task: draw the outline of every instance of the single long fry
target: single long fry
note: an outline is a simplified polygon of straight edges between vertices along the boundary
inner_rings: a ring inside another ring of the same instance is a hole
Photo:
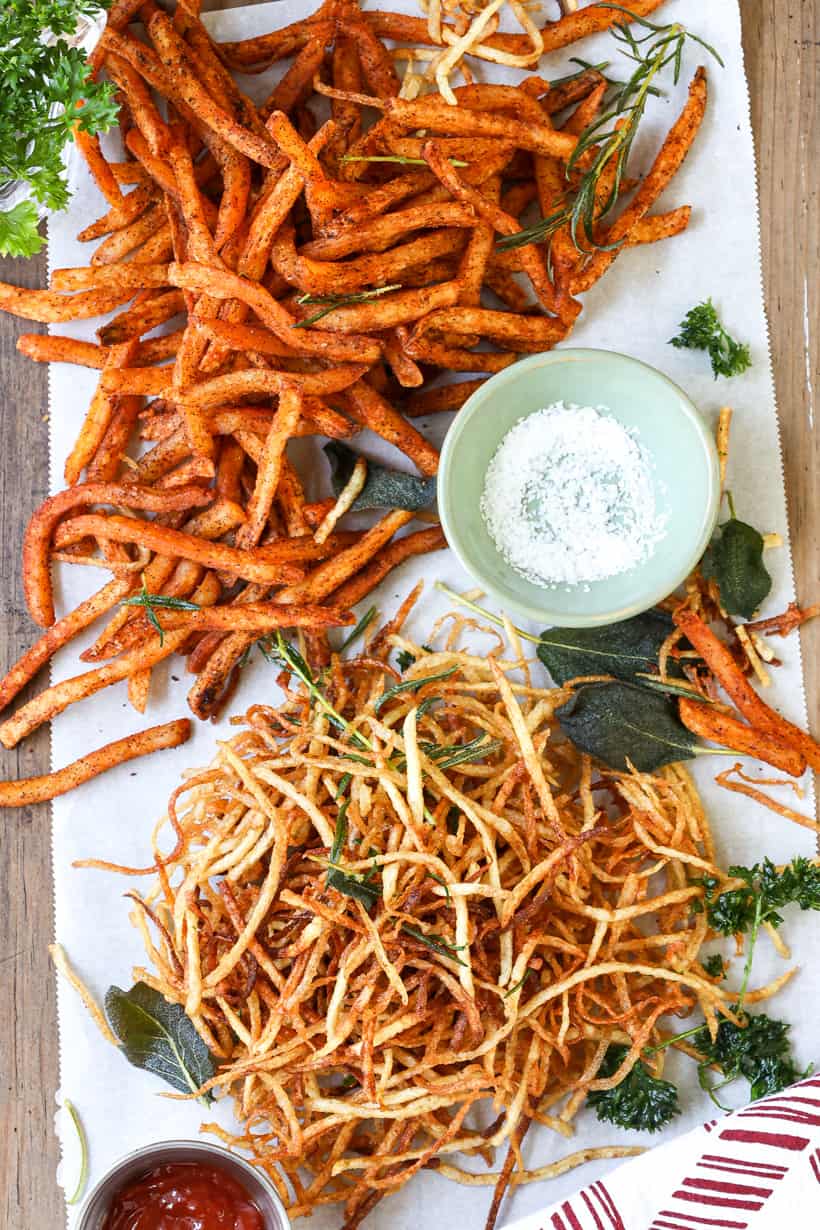
[[[686,608],[680,608],[672,615],[676,624],[709,666],[721,686],[746,719],[752,726],[792,747],[815,769],[820,768],[820,747],[811,736],[780,715],[763,701],[739,669],[728,649],[696,613]]]
[[[752,756],[795,777],[800,777],[806,769],[806,761],[801,752],[773,735],[749,725],[710,706],[683,697],[679,703],[680,716],[685,726],[693,733],[738,752]]]
[[[191,737],[191,721],[183,718],[124,737],[85,755],[61,769],[46,775],[10,782],[0,782],[0,807],[19,807],[42,803],[74,790],[87,781],[110,769],[143,756],[182,745]]]

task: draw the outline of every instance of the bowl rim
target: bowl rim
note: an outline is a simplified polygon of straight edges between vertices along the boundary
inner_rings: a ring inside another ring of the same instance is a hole
[[[81,1204],[77,1221],[77,1230],[91,1230],[89,1219],[96,1210],[94,1206],[110,1186],[112,1197],[118,1188],[113,1187],[121,1173],[137,1162],[144,1162],[147,1167],[164,1164],[164,1160],[173,1161],[178,1151],[186,1150],[216,1159],[243,1174],[250,1180],[259,1185],[276,1214],[279,1224],[269,1226],[266,1230],[291,1230],[290,1218],[278,1192],[265,1171],[251,1164],[247,1159],[217,1143],[203,1140],[178,1138],[155,1141],[132,1150],[112,1163],[87,1194]],[[263,1208],[262,1213],[267,1223],[270,1219]]]
[[[633,617],[651,608],[668,596],[689,574],[703,555],[713,534],[720,508],[720,467],[715,441],[703,417],[688,394],[664,372],[644,361],[619,351],[588,347],[570,347],[525,356],[485,381],[465,401],[447,432],[441,452],[438,475],[438,507],[442,528],[449,546],[468,575],[505,609],[549,626],[579,627],[601,627]],[[548,596],[542,606],[518,600],[485,576],[476,568],[455,527],[450,508],[454,455],[471,423],[487,398],[514,381],[525,370],[540,366],[605,359],[618,361],[661,380],[678,399],[680,412],[690,421],[701,444],[708,467],[708,493],[699,536],[678,581],[669,589],[665,586],[647,590],[644,596],[610,612],[599,614],[568,614],[550,609]]]

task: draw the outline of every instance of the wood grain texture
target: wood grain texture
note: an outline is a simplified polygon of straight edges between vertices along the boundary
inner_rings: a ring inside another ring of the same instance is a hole
[[[759,160],[765,274],[799,598],[807,603],[820,596],[820,507],[817,482],[820,416],[820,133],[818,129],[818,89],[820,85],[820,10],[815,0],[742,0],[745,42]],[[46,807],[0,816],[0,881],[6,890],[6,907],[0,910],[0,1189],[0,1225],[13,1230],[62,1226],[65,1210],[54,1178],[57,1158],[53,1121],[57,1068],[55,994],[46,951],[52,927],[49,821]],[[0,669],[4,670],[31,641],[34,631],[22,601],[19,545],[27,516],[47,491],[46,369],[18,357],[13,344],[19,332],[36,327],[5,317],[0,320],[0,606],[3,635],[0,639]],[[0,774],[11,778],[47,771],[49,742],[45,731],[15,751],[0,754]],[[820,625],[804,631],[805,662],[812,725],[817,733],[820,686]],[[44,284],[45,260],[0,262],[0,278],[31,286]],[[211,0],[204,8],[235,7],[241,0]]]

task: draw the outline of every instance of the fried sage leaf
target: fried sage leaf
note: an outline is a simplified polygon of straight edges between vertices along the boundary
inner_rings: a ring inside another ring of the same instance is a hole
[[[556,713],[563,731],[576,746],[617,770],[627,770],[629,761],[639,772],[653,772],[663,765],[693,758],[696,754],[697,742],[677,717],[677,705],[659,694],[623,682],[584,684]]]
[[[122,1045],[123,1053],[132,1065],[154,1074],[179,1091],[188,1094],[195,1091],[215,1074],[215,1066],[210,1052],[180,1005],[168,1001],[157,991],[140,981],[127,991],[112,985],[105,996],[105,1010],[110,1026]],[[214,1100],[209,1092],[204,1095],[206,1101]]]
[[[771,591],[772,581],[763,561],[764,541],[760,533],[753,527],[733,517],[721,527],[720,535],[714,542],[704,558],[702,569],[704,575],[715,580],[719,588],[722,606],[729,614],[751,619]]]
[[[436,478],[424,478],[385,467],[374,461],[367,460],[367,477],[363,489],[352,505],[352,512],[375,508],[395,508],[416,511],[432,503],[436,496]],[[331,466],[331,481],[334,494],[338,496],[349,480],[360,455],[339,441],[331,441],[323,447]]]
[[[538,657],[547,668],[556,684],[560,686],[571,679],[585,676],[607,674],[628,682],[634,682],[637,674],[657,666],[660,649],[674,627],[671,617],[662,611],[650,610],[631,619],[596,628],[552,628],[541,635],[537,651]]]

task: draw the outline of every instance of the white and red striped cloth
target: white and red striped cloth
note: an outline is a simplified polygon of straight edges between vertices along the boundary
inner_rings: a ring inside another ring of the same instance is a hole
[[[515,1223],[508,1230],[818,1230],[820,1226],[820,1075],[809,1077],[785,1091],[745,1107],[636,1158],[565,1200]]]

